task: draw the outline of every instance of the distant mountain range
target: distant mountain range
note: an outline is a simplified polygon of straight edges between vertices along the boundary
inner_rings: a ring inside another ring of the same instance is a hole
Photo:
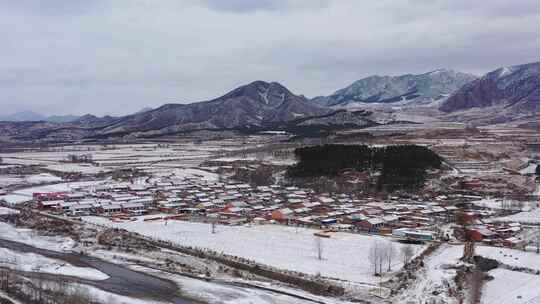
[[[101,118],[90,114],[80,116],[76,115],[55,115],[47,116],[31,111],[20,111],[12,114],[0,116],[0,121],[7,122],[35,122],[40,121],[54,123],[64,123],[75,122],[79,121],[83,123],[94,122],[100,119],[103,121],[110,121],[113,117],[108,115]],[[147,112],[153,110],[150,107],[146,107],[135,113],[136,114]]]
[[[415,75],[413,74],[407,74],[399,76],[372,76],[361,79],[344,88],[337,91],[331,95],[318,97],[312,99],[313,102],[323,106],[338,107],[343,107],[360,106],[371,103],[399,103],[403,104],[424,103],[428,103],[446,98],[464,85],[476,79],[477,76],[448,69],[439,69],[427,73]]]
[[[81,117],[76,115],[57,115],[47,116],[31,111],[21,111],[8,115],[0,116],[0,121],[9,122],[22,122],[41,121],[55,123],[66,123],[75,121]]]
[[[377,124],[369,119],[370,112],[363,111],[354,111],[336,110],[316,105],[304,97],[294,94],[277,82],[256,81],[235,89],[216,99],[188,104],[167,104],[153,110],[145,111],[122,117],[100,117],[85,115],[67,123],[56,124],[43,122],[7,123],[0,125],[0,134],[10,133],[10,137],[20,140],[52,139],[59,140],[114,138],[123,137],[152,137],[198,131],[229,131],[254,132],[272,130],[282,130],[296,132],[318,132],[322,130],[350,127],[363,127]]]
[[[488,124],[508,121],[526,117],[540,117],[540,62],[497,69],[479,78],[469,74],[443,69],[417,75],[409,74],[398,76],[372,76],[359,80],[327,97],[317,97],[311,100],[301,95],[296,95],[277,82],[256,81],[237,88],[222,96],[211,100],[186,104],[167,104],[154,109],[146,108],[134,114],[120,117],[86,115],[82,116],[55,116],[45,117],[32,112],[23,112],[0,118],[0,138],[11,140],[34,141],[97,139],[110,138],[147,138],[201,131],[228,131],[252,133],[262,131],[281,130],[299,134],[314,133],[347,128],[361,128],[394,121],[377,108],[367,106],[371,104],[389,105],[391,110],[396,105],[407,105],[402,108],[413,112],[421,106],[441,119]]]
[[[333,124],[337,114],[341,115],[340,121],[344,121],[359,126],[364,126],[371,123],[365,119],[364,114],[346,114],[312,104],[304,97],[293,94],[284,86],[276,82],[255,81],[249,84],[239,87],[220,97],[212,100],[187,104],[167,104],[153,110],[120,118],[101,130],[100,135],[123,135],[136,133],[140,135],[159,135],[202,130],[269,130],[299,128],[304,128],[310,125],[326,125]]]
[[[68,122],[77,119],[77,116],[68,115],[64,116],[52,116],[48,117],[31,111],[21,111],[8,115],[0,116],[0,121],[20,122],[21,121],[46,121],[63,123],[64,122]]]
[[[80,118],[80,116],[72,115],[54,115],[46,117],[45,116],[44,120],[49,122],[56,123],[65,123],[74,121]]]

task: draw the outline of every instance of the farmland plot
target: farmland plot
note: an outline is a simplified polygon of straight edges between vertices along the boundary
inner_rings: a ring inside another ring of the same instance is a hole
[[[96,217],[84,217],[85,221],[121,228],[151,237],[156,237],[184,245],[210,249],[220,252],[241,257],[274,267],[307,273],[313,275],[320,274],[324,276],[361,283],[377,283],[380,279],[374,276],[368,258],[368,253],[371,246],[376,241],[385,242],[390,241],[380,237],[370,236],[347,233],[334,233],[331,238],[322,240],[323,252],[321,261],[317,257],[315,237],[313,233],[317,230],[272,225],[242,226],[219,226],[215,234],[211,234],[211,227],[207,224],[178,221],[152,221],[144,222],[141,217],[137,221],[118,223],[114,223],[104,218]],[[402,266],[401,259],[396,257],[392,263],[392,270],[399,270]],[[399,243],[393,242],[396,253],[403,245]],[[415,251],[419,252],[424,246],[415,246]]]

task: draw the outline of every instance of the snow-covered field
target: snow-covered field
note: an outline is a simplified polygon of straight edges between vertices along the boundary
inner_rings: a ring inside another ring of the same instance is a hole
[[[5,187],[10,185],[19,184],[23,183],[25,181],[24,178],[20,177],[12,176],[0,176],[0,187]]]
[[[0,186],[6,186],[20,184],[33,185],[52,182],[58,182],[63,180],[61,178],[47,173],[43,173],[41,174],[37,174],[25,176],[14,176],[12,175],[0,176]]]
[[[535,304],[540,303],[540,276],[538,275],[515,271],[499,267],[489,272],[494,279],[486,282],[482,292],[482,304],[498,303],[503,304]],[[534,252],[529,252],[505,248],[500,248],[484,246],[476,246],[475,253],[482,256],[496,260],[504,264],[514,267],[524,267],[539,271],[540,269],[540,256]]]
[[[32,198],[33,197],[24,195],[13,193],[15,194],[11,194],[0,196],[0,200],[3,200],[9,204],[17,204],[21,203],[26,202],[32,199]]]
[[[53,160],[47,160],[28,158],[8,157],[5,156],[5,154],[1,157],[3,157],[3,162],[4,164],[13,165],[46,165],[56,162]]]
[[[503,209],[503,203],[501,199],[491,198],[482,198],[484,199],[470,202],[473,204],[480,207],[494,209]]]
[[[193,177],[197,177],[207,181],[218,181],[220,175],[203,170],[191,168],[156,168],[151,170],[155,176],[168,176],[173,175],[176,177],[184,178]]]
[[[191,141],[180,142],[166,145],[158,144],[102,145],[68,146],[69,145],[41,151],[31,150],[14,153],[4,153],[0,155],[3,159],[5,165],[41,165],[53,170],[68,172],[79,171],[90,174],[120,166],[136,166],[142,164],[170,163],[180,166],[196,166],[210,158],[222,157],[228,153],[261,146],[272,141],[272,137],[264,136],[253,136],[239,140],[235,139],[210,141],[201,143],[195,143]],[[62,163],[71,155],[81,155],[90,154],[94,162],[101,167],[95,167],[85,164],[76,164]]]
[[[248,161],[254,161],[261,160],[265,162],[266,163],[277,165],[284,165],[282,166],[294,165],[298,161],[293,158],[288,158],[284,159],[276,158],[271,155],[265,155],[264,157],[260,158],[259,158],[255,156],[237,157],[223,157],[215,159],[213,160],[223,162]]]
[[[373,283],[378,282],[378,278],[373,276],[368,259],[368,252],[371,245],[376,241],[388,241],[381,237],[369,236],[346,233],[334,233],[330,239],[322,239],[323,245],[323,260],[318,260],[315,248],[315,230],[272,225],[250,226],[218,226],[216,235],[211,233],[211,227],[207,224],[178,221],[168,221],[167,225],[161,221],[144,222],[140,219],[132,222],[114,223],[104,218],[98,217],[84,217],[85,221],[126,229],[151,237],[156,237],[185,245],[211,249],[220,252],[245,258],[282,269],[292,270],[315,275],[319,273],[324,276],[363,283]],[[396,257],[393,262],[393,269],[396,270],[402,267],[401,260]],[[393,242],[397,253],[403,245],[399,243]],[[423,246],[414,246],[417,252],[421,250]]]
[[[47,273],[51,274],[72,276],[92,280],[104,280],[110,277],[107,275],[93,268],[81,267],[77,267],[65,262],[58,260],[45,257],[37,254],[16,252],[5,248],[0,248],[0,265],[12,269],[31,272]]]
[[[111,168],[105,167],[93,166],[89,164],[81,164],[67,163],[63,163],[61,164],[56,164],[48,165],[45,167],[49,170],[57,171],[62,172],[80,172],[84,174],[96,174],[102,172],[107,172],[112,170]]]
[[[36,184],[54,182],[59,182],[63,180],[59,177],[46,173],[42,173],[40,174],[33,175],[26,177],[26,182],[30,184]]]
[[[482,304],[536,304],[540,303],[540,289],[538,288],[540,285],[540,276],[503,269],[494,269],[488,273],[495,278],[494,279],[486,282],[482,291]]]
[[[166,145],[166,146],[155,144],[122,145],[106,146],[67,146],[59,147],[54,150],[40,151],[31,151],[12,153],[3,153],[2,156],[6,165],[42,165],[54,170],[67,172],[78,171],[91,174],[96,173],[104,168],[87,166],[84,164],[73,164],[61,163],[61,161],[66,160],[69,155],[73,154],[77,155],[90,154],[94,162],[101,166],[117,166],[134,165],[142,163],[153,163],[167,161],[174,161],[181,164],[182,160],[186,160],[191,164],[197,165],[205,159],[211,157],[227,152],[244,149],[248,146],[254,147],[260,141],[265,139],[261,138],[252,138],[252,143],[244,144],[240,141],[229,140],[215,141],[199,144],[188,142]],[[199,159],[198,163],[189,160]]]

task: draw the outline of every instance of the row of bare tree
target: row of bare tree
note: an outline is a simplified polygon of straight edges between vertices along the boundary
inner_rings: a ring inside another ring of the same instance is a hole
[[[532,245],[536,248],[536,253],[539,254],[540,254],[540,226],[535,228],[531,235],[531,241]]]
[[[410,262],[414,255],[414,250],[412,246],[408,245],[401,247],[400,252],[397,251],[393,242],[377,240],[371,244],[368,255],[370,266],[373,271],[374,275],[380,275],[386,272],[392,271],[392,267],[395,258],[398,258],[398,253],[400,256],[404,266]],[[323,238],[315,236],[314,241],[314,247],[316,256],[320,260],[324,260],[324,247]]]
[[[383,241],[377,240],[372,243],[368,253],[368,259],[372,270],[374,275],[382,275],[385,271],[388,272],[392,271],[392,267],[394,259],[398,257],[398,253],[392,241]],[[414,255],[414,250],[411,245],[408,245],[401,247],[400,252],[403,264],[406,265],[408,264]]]

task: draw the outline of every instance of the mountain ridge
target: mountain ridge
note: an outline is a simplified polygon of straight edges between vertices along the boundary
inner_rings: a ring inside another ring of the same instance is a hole
[[[253,132],[269,130],[293,130],[297,132],[317,132],[331,129],[349,127],[362,127],[377,124],[369,119],[370,112],[337,110],[318,106],[312,103],[305,97],[294,94],[284,86],[277,82],[267,82],[258,80],[236,88],[214,99],[186,104],[168,103],[154,109],[120,117],[98,117],[88,114],[68,123],[60,124],[26,124],[27,132],[17,130],[17,124],[8,124],[3,127],[20,139],[29,140],[36,139],[39,133],[39,140],[45,138],[91,139],[126,137],[153,137],[206,130],[217,131],[230,131]]]
[[[276,82],[255,81],[239,87],[219,97],[206,101],[202,101],[186,104],[179,104],[169,103],[147,112],[129,115],[121,118],[105,129],[104,133],[129,132],[140,131],[145,132],[165,129],[170,132],[192,129],[225,128],[232,128],[244,125],[262,126],[267,123],[292,121],[301,116],[315,116],[329,113],[330,110],[313,105],[306,99],[291,93],[287,88]]]
[[[498,68],[486,74],[480,78],[464,86],[450,97],[441,105],[440,110],[447,113],[472,109],[499,106],[508,111],[517,113],[534,112],[540,111],[540,62],[535,62]]]
[[[0,121],[14,122],[27,121],[41,121],[46,120],[47,117],[38,113],[31,111],[26,110],[24,111],[19,111],[8,115],[4,115],[0,116]]]
[[[406,74],[395,76],[381,75],[373,75],[357,80],[350,85],[342,89],[335,91],[332,95],[315,97],[311,101],[324,106],[337,107],[375,103],[386,103],[390,104],[402,102],[403,103],[426,103],[440,100],[467,83],[477,78],[477,76],[470,74],[444,68],[440,68],[429,72],[418,74]]]

